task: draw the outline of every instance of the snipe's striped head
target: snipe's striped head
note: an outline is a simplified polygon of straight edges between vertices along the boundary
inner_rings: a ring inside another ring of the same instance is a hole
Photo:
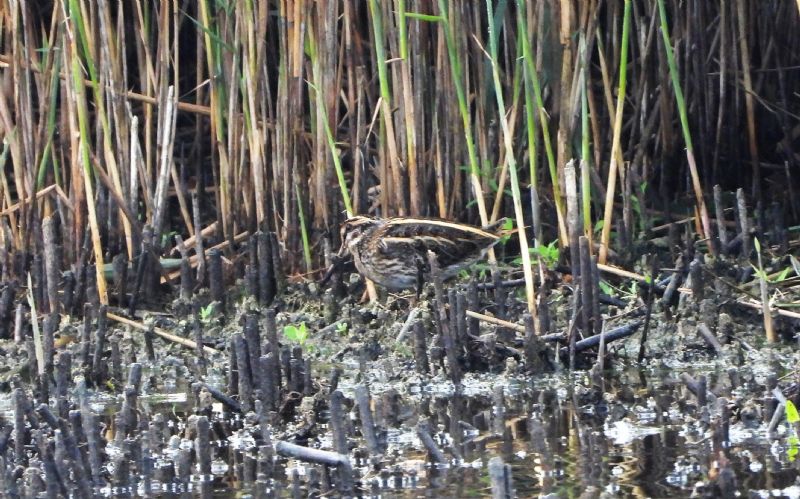
[[[342,225],[340,233],[342,244],[339,252],[339,256],[343,256],[347,252],[353,253],[353,250],[368,232],[375,228],[383,223],[381,220],[363,216],[355,216],[347,219]]]

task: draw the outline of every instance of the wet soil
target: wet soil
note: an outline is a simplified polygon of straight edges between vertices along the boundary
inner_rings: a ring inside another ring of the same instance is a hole
[[[110,320],[99,354],[106,373],[98,376],[96,363],[87,366],[83,328],[90,327],[91,349],[97,346],[98,315],[84,323],[62,317],[53,355],[57,366],[68,362],[69,380],[49,379],[46,405],[33,342],[8,340],[0,342],[0,406],[4,415],[0,446],[4,466],[0,484],[11,496],[32,497],[53,487],[78,498],[86,489],[103,496],[178,496],[331,497],[356,495],[378,497],[501,497],[732,496],[746,493],[753,497],[799,497],[797,424],[786,421],[784,401],[798,401],[797,350],[793,318],[776,317],[780,343],[766,345],[760,312],[736,304],[741,269],[732,263],[705,262],[708,277],[702,284],[682,282],[670,302],[627,279],[604,275],[603,289],[611,292],[600,307],[604,331],[636,323],[635,334],[608,343],[601,370],[596,347],[578,351],[570,371],[567,332],[574,329],[574,286],[563,273],[551,272],[552,289],[546,302],[550,340],[535,342],[524,328],[522,290],[511,286],[499,294],[462,281],[447,282],[443,322],[432,285],[420,297],[383,294],[377,303],[362,302],[363,285],[352,275],[339,291],[308,282],[288,283],[268,308],[237,290],[229,294],[226,307],[209,307],[205,291],[195,297],[200,313],[193,319],[190,304],[175,302],[165,311],[143,312],[135,321],[191,339],[199,332],[209,351],[203,353]],[[477,304],[476,312],[501,317],[523,328],[518,331],[466,316]],[[652,297],[644,359],[639,361],[647,304]],[[668,287],[666,271],[654,281]],[[507,272],[502,277],[510,283],[516,276]]]

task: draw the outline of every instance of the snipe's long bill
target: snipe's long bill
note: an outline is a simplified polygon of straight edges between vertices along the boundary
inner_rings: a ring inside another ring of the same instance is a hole
[[[402,290],[421,286],[422,278],[430,272],[427,255],[430,250],[437,256],[443,279],[455,276],[459,271],[484,258],[487,251],[510,231],[501,229],[502,223],[497,223],[485,229],[465,224],[430,218],[411,218],[401,217],[384,219],[358,216],[346,220],[342,226],[342,248],[339,255],[350,254],[359,273],[378,284],[391,290]]]

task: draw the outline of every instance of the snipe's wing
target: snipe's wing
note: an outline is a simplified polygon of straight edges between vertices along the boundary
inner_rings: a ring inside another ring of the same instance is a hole
[[[382,228],[381,249],[384,252],[407,255],[415,254],[414,259],[426,263],[428,250],[434,252],[437,256],[440,266],[444,268],[479,258],[484,250],[491,246],[499,240],[499,236],[470,225],[460,224],[443,220],[431,219],[393,218]]]

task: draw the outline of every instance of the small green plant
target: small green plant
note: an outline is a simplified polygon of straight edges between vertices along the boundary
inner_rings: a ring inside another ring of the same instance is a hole
[[[788,448],[787,453],[789,461],[792,462],[797,458],[798,451],[800,450],[800,438],[798,438],[797,429],[797,425],[800,421],[800,416],[796,407],[791,400],[786,400],[784,407],[785,411],[785,417],[791,428],[791,434],[788,439]]]
[[[501,236],[499,243],[501,245],[505,245],[510,238],[514,227],[514,220],[510,218],[506,218],[502,226],[503,231],[508,232],[506,235]]]
[[[206,321],[211,318],[212,314],[213,316],[214,308],[213,303],[210,303],[200,309],[200,318],[202,321]]]
[[[341,322],[337,324],[336,328],[336,332],[341,336],[346,336],[348,332],[348,324],[345,322]]]
[[[407,358],[412,357],[413,353],[410,345],[406,342],[402,342],[396,344],[394,349],[396,354],[398,354],[398,356]]]
[[[477,273],[477,278],[481,280],[485,278],[490,273],[491,268],[487,263],[478,262],[473,264],[467,269],[462,269],[458,274],[460,278],[465,279],[469,279],[473,273]]]
[[[779,283],[785,280],[794,269],[791,267],[786,267],[779,273],[774,277],[769,277],[765,270],[759,268],[751,264],[754,270],[755,274],[759,279],[763,279],[769,283],[776,284],[774,283]]]
[[[532,255],[540,258],[547,268],[554,269],[558,262],[560,257],[560,250],[558,246],[558,241],[556,239],[547,245],[541,245],[537,247],[528,248],[529,253]],[[518,266],[522,264],[522,257],[517,257],[512,262],[513,265]]]
[[[620,294],[626,296],[634,296],[638,295],[640,283],[635,280],[630,283],[627,288],[617,287],[613,286],[605,280],[601,280],[599,283],[599,287],[602,293],[609,296],[613,296],[616,294]],[[645,276],[644,282],[648,285],[653,281],[651,276]]]
[[[283,332],[285,337],[290,341],[298,344],[303,346],[308,336],[307,328],[305,322],[301,322],[299,326],[293,325],[288,325],[284,326]]]
[[[800,415],[796,407],[791,400],[787,400],[785,406],[785,410],[786,418],[788,423],[793,424],[800,422]]]

